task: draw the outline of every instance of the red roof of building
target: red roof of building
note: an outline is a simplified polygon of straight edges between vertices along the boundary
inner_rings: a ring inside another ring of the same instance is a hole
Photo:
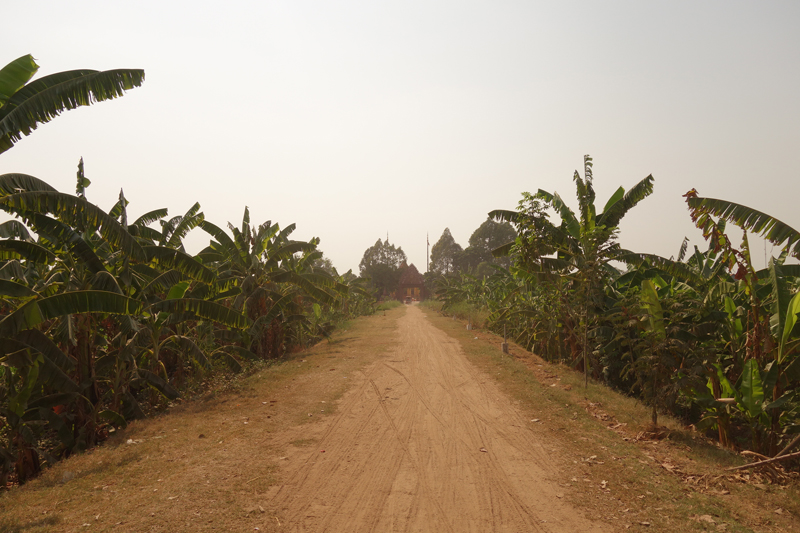
[[[424,277],[418,271],[415,266],[412,264],[403,270],[399,281],[399,285],[403,286],[412,285],[424,285]]]

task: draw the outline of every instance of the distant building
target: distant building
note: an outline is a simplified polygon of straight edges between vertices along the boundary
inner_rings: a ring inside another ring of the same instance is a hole
[[[403,265],[398,287],[395,293],[395,298],[400,301],[405,301],[409,298],[414,301],[420,301],[426,298],[425,283],[424,277],[418,271],[415,266],[412,264],[408,266]]]

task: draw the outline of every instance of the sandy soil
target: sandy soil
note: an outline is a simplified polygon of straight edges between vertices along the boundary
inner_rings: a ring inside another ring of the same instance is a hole
[[[304,425],[302,432],[314,445],[297,449],[287,457],[279,457],[281,484],[271,488],[268,498],[271,512],[283,531],[307,532],[526,532],[609,531],[607,524],[590,522],[565,501],[554,479],[556,470],[534,429],[496,385],[467,361],[457,342],[430,324],[421,310],[412,305],[397,323],[396,345],[355,377],[352,388],[341,398],[337,414],[320,424]]]

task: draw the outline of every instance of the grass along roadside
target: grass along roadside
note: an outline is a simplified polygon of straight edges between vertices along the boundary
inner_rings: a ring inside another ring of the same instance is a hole
[[[336,400],[344,393],[354,373],[374,360],[375,356],[391,346],[397,319],[405,313],[405,307],[396,307],[383,313],[353,320],[328,340],[237,382],[226,390],[209,393],[194,401],[186,402],[153,419],[133,423],[97,448],[59,463],[25,486],[0,494],[0,532],[31,533],[78,531],[199,531],[270,530],[276,527],[275,518],[268,513],[269,492],[279,481],[281,462],[295,459],[304,447],[313,446],[320,429],[307,423],[336,412]]]
[[[532,431],[541,434],[560,469],[562,478],[556,481],[564,488],[564,496],[586,512],[587,516],[607,522],[619,530],[678,531],[700,531],[775,532],[800,530],[800,493],[797,482],[790,485],[775,484],[761,474],[744,472],[722,476],[724,467],[743,463],[738,455],[725,451],[666,416],[658,418],[666,428],[663,438],[655,439],[646,433],[650,412],[645,406],[602,385],[591,382],[587,390],[583,386],[583,375],[561,365],[550,364],[510,342],[510,357],[500,351],[501,337],[484,331],[467,331],[464,323],[426,309],[428,319],[436,326],[459,341],[471,362],[495,379],[529,416]]]

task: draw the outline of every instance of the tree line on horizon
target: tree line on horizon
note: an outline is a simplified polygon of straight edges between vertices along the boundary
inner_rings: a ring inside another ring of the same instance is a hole
[[[441,236],[431,249],[430,262],[424,276],[428,292],[433,295],[436,280],[442,276],[462,273],[482,277],[489,275],[497,266],[508,268],[511,263],[509,258],[503,257],[496,258],[491,254],[495,248],[513,241],[517,234],[509,222],[497,222],[488,218],[470,236],[468,248],[464,249],[453,238],[449,228],[445,228]],[[409,266],[406,254],[401,247],[397,247],[386,240],[378,239],[375,244],[365,250],[359,265],[359,272],[365,283],[375,291],[377,297],[391,297],[397,288],[404,268]]]

